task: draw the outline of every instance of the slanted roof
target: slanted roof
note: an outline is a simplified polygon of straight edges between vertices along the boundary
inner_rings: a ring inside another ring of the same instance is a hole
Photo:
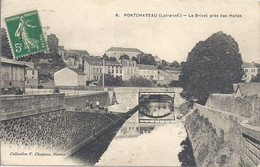
[[[158,70],[156,66],[152,65],[136,64],[138,65],[136,66],[140,69],[153,70]]]
[[[85,60],[91,65],[95,65],[100,66],[102,65],[102,60],[99,58],[95,56],[88,56],[84,58],[86,59]]]
[[[69,51],[73,52],[80,55],[86,55],[86,56],[90,54],[85,50],[75,50],[77,49],[72,50],[70,49]]]
[[[257,95],[255,94],[259,95],[260,93],[260,83],[258,82],[253,82],[249,83],[238,83],[238,84],[237,88],[235,92],[237,92],[239,89],[240,91],[242,95],[242,96],[246,96]]]
[[[139,49],[135,48],[130,48],[116,47],[111,47],[111,48],[106,51],[106,52],[110,51],[114,51],[129,52],[135,52],[142,53]]]
[[[255,63],[254,62],[250,63],[243,62],[242,67],[243,68],[256,68],[260,67],[259,64]]]
[[[11,64],[16,65],[22,66],[26,66],[26,63],[28,62],[21,61],[17,61],[12,59],[8,59],[4,57],[1,57],[1,63]]]
[[[81,70],[77,68],[68,68],[71,70],[75,72],[79,75],[85,75],[85,73]]]
[[[114,66],[112,65],[116,66],[114,65],[119,65],[121,64],[117,61],[105,61],[105,66]]]

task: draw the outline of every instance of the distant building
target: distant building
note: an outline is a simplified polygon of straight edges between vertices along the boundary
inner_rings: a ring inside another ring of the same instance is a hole
[[[55,86],[85,86],[86,84],[86,75],[83,71],[76,68],[70,68],[66,67],[54,73],[54,80]]]
[[[130,60],[133,57],[138,57],[136,56],[140,54],[143,53],[139,50],[135,48],[128,48],[116,47],[112,47],[106,51],[105,52],[108,57],[115,57],[118,61],[120,57],[120,56],[125,54],[129,56]]]
[[[139,69],[139,76],[141,76],[147,79],[154,81],[158,80],[158,69],[155,67],[157,66],[151,65],[137,64],[137,66]]]
[[[21,87],[25,86],[25,72],[26,62],[13,60],[14,59],[9,59],[2,57],[1,58],[1,87],[2,91],[5,90],[7,90],[14,87]]]
[[[117,61],[105,61],[105,73],[108,74],[112,75],[114,77],[121,77],[122,79],[122,68],[121,64]]]
[[[133,76],[139,76],[139,68],[137,66],[135,61],[127,60],[121,60],[122,68],[122,79],[123,81],[128,80]]]
[[[103,74],[102,70],[103,68],[103,64],[101,59],[95,56],[87,56],[86,58],[85,56],[84,67],[84,73],[85,71],[87,81],[97,81],[101,79]]]
[[[33,87],[37,87],[39,82],[38,81],[38,70],[34,69],[34,66],[27,66],[25,69],[25,85],[27,85]]]
[[[243,69],[245,73],[242,80],[244,80],[246,82],[250,82],[253,77],[257,76],[258,73],[260,73],[260,64],[254,63],[255,62],[250,63],[246,63],[244,62],[242,66]]]
[[[159,70],[159,75],[157,83],[161,84],[162,85],[167,85],[171,83],[173,81],[179,81],[179,77],[181,72],[181,68],[175,68],[169,67],[163,70]]]
[[[260,97],[260,83],[258,82],[254,82],[250,83],[243,83],[233,84],[234,91],[234,95],[237,97],[249,96],[256,95],[259,97]]]

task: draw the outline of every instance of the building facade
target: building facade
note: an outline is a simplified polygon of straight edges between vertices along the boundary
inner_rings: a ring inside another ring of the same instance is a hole
[[[133,76],[134,76],[138,77],[139,75],[139,68],[137,66],[135,61],[127,60],[121,60],[122,70],[122,79],[123,81],[128,80]]]
[[[1,57],[1,87],[2,91],[6,91],[12,88],[19,87],[24,87],[25,85],[25,74],[26,62],[18,61],[12,59],[8,59],[3,57]]]
[[[29,66],[25,68],[25,85],[27,85],[33,87],[37,87],[39,82],[38,79],[38,70],[35,69],[31,66]]]
[[[114,57],[118,60],[119,60],[120,56],[125,54],[128,55],[130,59],[133,57],[138,57],[136,56],[140,54],[143,53],[139,50],[135,48],[128,48],[116,47],[112,47],[106,51],[105,50],[105,54],[109,57]]]
[[[84,72],[86,75],[86,80],[89,81],[98,81],[102,78],[103,74],[103,64],[101,59],[95,56],[88,56],[85,58],[84,65]]]
[[[260,74],[260,64],[258,64],[253,62],[251,63],[243,63],[242,67],[244,71],[244,75],[242,80],[246,81],[244,82],[250,82],[254,76],[255,78],[259,72]]]
[[[84,72],[76,68],[70,68],[66,67],[54,73],[54,82],[55,86],[85,86],[86,84],[86,76]]]
[[[158,69],[155,67],[157,66],[151,65],[137,64],[137,66],[139,69],[139,76],[141,76],[145,78],[153,81],[157,81],[158,79]]]
[[[108,74],[112,75],[114,77],[118,77],[122,78],[122,68],[121,64],[117,61],[105,61],[105,73]]]

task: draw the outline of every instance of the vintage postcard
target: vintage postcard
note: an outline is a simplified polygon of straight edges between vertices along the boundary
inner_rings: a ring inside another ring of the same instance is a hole
[[[233,166],[248,167],[260,167],[260,5],[259,1],[209,0],[149,0],[143,1],[133,0],[1,0],[1,58],[0,139],[1,143],[0,158],[2,166],[31,165],[122,166],[168,166],[229,167]]]

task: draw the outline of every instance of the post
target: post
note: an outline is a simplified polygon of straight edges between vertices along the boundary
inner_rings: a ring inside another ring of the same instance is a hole
[[[103,58],[103,92],[104,90],[105,83],[104,85],[105,82],[104,81],[105,66],[105,58]]]

